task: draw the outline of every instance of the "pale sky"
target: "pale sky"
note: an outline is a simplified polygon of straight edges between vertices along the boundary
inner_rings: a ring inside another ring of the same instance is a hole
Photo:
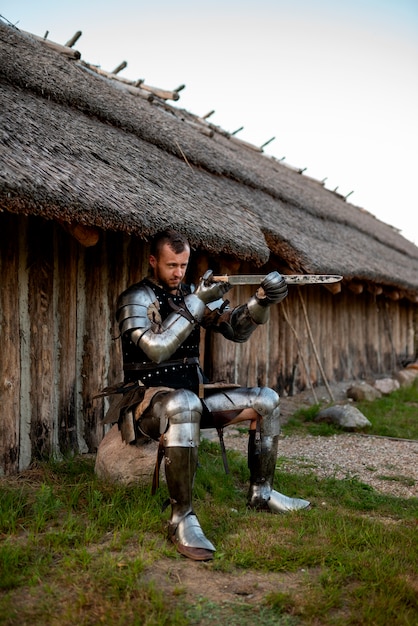
[[[418,0],[215,0],[209,1],[193,0],[122,0],[116,3],[105,0],[64,1],[50,0],[1,0],[0,14],[19,28],[50,39],[64,45],[79,29],[83,34],[75,45],[84,60],[112,72],[123,60],[129,64],[120,75],[132,79],[144,78],[147,84],[170,90],[185,84],[176,105],[200,116],[215,110],[209,121],[231,132],[243,126],[237,137],[260,146],[273,137],[265,152],[293,166],[306,169],[305,174],[319,180],[326,180],[325,186],[347,196],[348,202],[361,207],[401,231],[404,236],[418,245],[417,157],[418,137]]]

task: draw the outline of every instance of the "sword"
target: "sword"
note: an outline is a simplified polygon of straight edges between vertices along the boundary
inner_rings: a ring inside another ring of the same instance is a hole
[[[287,275],[283,274],[282,276],[288,285],[294,285],[323,284],[329,284],[339,282],[343,279],[343,276],[337,275],[328,275],[324,274],[316,275],[307,275],[301,274]],[[232,285],[259,285],[265,277],[264,275],[221,275],[212,277],[212,281],[221,281],[228,282]]]

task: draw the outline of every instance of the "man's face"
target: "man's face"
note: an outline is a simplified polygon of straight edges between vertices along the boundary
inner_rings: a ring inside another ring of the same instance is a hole
[[[153,270],[153,274],[156,281],[160,284],[167,290],[175,294],[184,277],[187,267],[190,255],[190,248],[186,247],[183,252],[176,254],[169,244],[164,244],[161,249],[160,253],[158,257],[150,255],[150,264]]]

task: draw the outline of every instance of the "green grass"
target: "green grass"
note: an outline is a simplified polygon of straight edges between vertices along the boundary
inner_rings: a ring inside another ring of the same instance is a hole
[[[414,384],[410,386],[402,387],[394,392],[387,396],[383,396],[373,402],[357,402],[356,407],[368,418],[372,425],[368,432],[377,435],[413,439],[418,439],[418,379]]]
[[[418,440],[418,379],[412,385],[401,388],[388,395],[372,401],[355,402],[354,406],[362,412],[371,423],[371,427],[366,430],[367,434],[407,439]],[[304,433],[315,435],[328,436],[343,432],[336,425],[322,423],[315,423],[315,419],[321,408],[321,404],[315,404],[308,408],[298,410],[283,428],[283,434]]]
[[[245,507],[248,476],[246,461],[238,452],[228,451],[230,474],[225,476],[218,445],[207,441],[202,443],[195,487],[195,509],[207,536],[218,546],[214,561],[208,564],[189,564],[165,539],[165,525],[170,512],[161,510],[167,495],[164,483],[152,498],[149,485],[121,486],[105,484],[94,475],[94,458],[82,457],[41,464],[16,477],[0,479],[0,624],[6,626],[134,625],[159,626],[226,624],[247,626],[255,624],[293,626],[309,624],[411,625],[418,623],[418,498],[404,499],[382,494],[355,479],[321,479],[313,474],[284,473],[279,464],[275,482],[282,493],[304,496],[313,502],[313,509],[281,516],[249,511]],[[253,603],[250,595],[210,595],[206,582],[215,578],[221,591],[226,577],[235,580],[250,572],[254,592],[261,589],[273,575],[275,582]],[[404,414],[404,404],[415,403],[417,389],[396,394],[397,414],[389,407],[393,420]],[[178,568],[193,567],[191,576],[202,581],[197,591],[191,596]],[[407,431],[409,439],[417,433],[407,418],[403,426],[396,425],[396,436]],[[387,416],[380,416],[382,428]]]

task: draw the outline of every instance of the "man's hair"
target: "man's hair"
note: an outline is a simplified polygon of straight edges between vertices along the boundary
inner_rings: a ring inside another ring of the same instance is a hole
[[[150,245],[150,254],[158,259],[162,248],[167,243],[176,254],[182,253],[186,247],[189,247],[189,243],[186,237],[173,229],[167,229],[156,234],[153,238]]]

